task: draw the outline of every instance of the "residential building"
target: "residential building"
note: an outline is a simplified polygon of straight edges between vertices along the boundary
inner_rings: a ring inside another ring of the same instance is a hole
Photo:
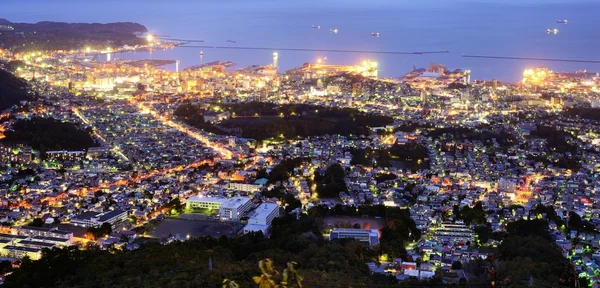
[[[273,220],[274,219],[279,216],[279,206],[274,203],[263,203],[254,211],[254,215],[248,219],[248,224],[244,228],[244,234],[252,232],[256,232],[261,231],[265,234],[267,234]]]
[[[433,229],[434,231],[433,237],[440,241],[461,242],[465,243],[468,241],[473,242],[475,239],[475,235],[473,231],[469,228],[463,224],[442,223],[441,227]]]
[[[186,210],[190,210],[192,211],[201,209],[214,210],[218,210],[221,206],[228,199],[220,198],[216,198],[196,196],[191,196],[186,201]]]
[[[107,223],[113,226],[117,223],[126,219],[127,217],[127,212],[122,210],[114,210],[101,213],[95,212],[86,212],[76,216],[71,219],[71,224],[76,226],[89,227],[97,227]]]
[[[23,226],[18,228],[18,234],[21,235],[36,238],[36,237],[53,239],[51,238],[62,239],[62,240],[56,242],[63,242],[63,240],[66,240],[66,244],[68,245],[72,244],[73,237],[73,233],[68,231],[59,230],[58,228],[51,228],[28,226]]]
[[[250,193],[255,192],[260,190],[261,186],[257,184],[252,184],[235,182],[231,182],[228,186],[228,189],[236,191],[248,192]]]
[[[379,234],[378,230],[374,229],[366,230],[362,229],[344,228],[338,228],[332,230],[330,234],[329,240],[340,239],[345,239],[350,238],[355,239],[361,242],[369,244],[370,246],[379,245]]]
[[[221,220],[227,220],[225,221],[231,220],[235,221],[240,219],[248,211],[249,211],[252,206],[251,201],[249,197],[233,197],[227,201],[222,204],[219,209],[219,215]]]

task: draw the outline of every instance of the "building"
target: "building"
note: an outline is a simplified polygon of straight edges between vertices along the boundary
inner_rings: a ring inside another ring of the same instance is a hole
[[[256,184],[252,184],[235,182],[231,182],[228,186],[228,189],[236,191],[239,191],[251,193],[255,192],[261,189],[261,185]]]
[[[26,256],[33,260],[38,260],[40,259],[42,254],[40,248],[33,248],[21,246],[7,245],[2,249],[4,253],[9,255],[15,258],[22,258]]]
[[[56,151],[48,151],[46,152],[46,156],[48,160],[52,160],[65,161],[65,160],[72,161],[79,161],[84,160],[86,152],[84,151],[72,151],[62,150],[58,150]]]
[[[439,228],[433,229],[434,231],[433,235],[434,239],[441,241],[458,242],[466,243],[468,241],[473,242],[475,239],[475,235],[473,231],[469,228],[463,224],[443,223]]]
[[[0,163],[8,163],[13,162],[25,164],[29,164],[32,160],[32,148],[28,146],[22,145],[0,145]]]
[[[344,228],[339,228],[337,229],[333,229],[330,234],[329,240],[340,239],[346,239],[351,238],[370,245],[370,246],[379,245],[379,234],[378,230],[374,229],[366,230],[362,229]]]
[[[248,211],[249,211],[252,206],[251,201],[249,197],[233,197],[228,200],[221,205],[219,209],[219,215],[221,220],[229,221],[230,220],[234,221],[238,220]]]
[[[279,216],[279,206],[274,203],[262,203],[254,212],[254,214],[248,220],[248,224],[244,228],[244,234],[252,232],[262,231],[265,235],[270,227],[273,220],[274,219]]]
[[[195,211],[207,209],[205,210],[218,210],[221,206],[228,199],[220,198],[216,198],[196,196],[191,196],[186,201],[186,210]]]
[[[73,233],[68,231],[58,230],[58,228],[51,228],[28,226],[23,226],[18,228],[17,233],[18,235],[27,236],[36,239],[40,240],[47,239],[52,242],[61,243],[68,245],[72,244],[73,237]]]
[[[104,155],[110,152],[110,148],[106,146],[102,146],[98,147],[92,147],[88,148],[87,154],[87,158],[90,159],[98,159],[102,157]]]
[[[127,219],[127,212],[122,210],[114,210],[101,213],[95,212],[86,212],[76,216],[71,219],[71,224],[75,226],[90,227],[97,227],[107,223],[113,226],[117,223]]]

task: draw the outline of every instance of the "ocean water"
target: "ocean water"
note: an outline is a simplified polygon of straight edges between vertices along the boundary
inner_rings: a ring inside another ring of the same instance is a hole
[[[283,71],[326,56],[329,64],[357,64],[366,59],[379,62],[381,76],[398,78],[415,67],[427,67],[430,62],[445,64],[448,68],[472,69],[474,79],[499,79],[505,81],[519,80],[525,68],[543,66],[558,71],[572,71],[580,69],[600,71],[599,64],[463,58],[462,54],[591,60],[600,60],[598,53],[600,45],[600,17],[596,16],[600,8],[600,1],[594,0],[398,0],[188,0],[155,0],[0,0],[0,16],[14,22],[60,21],[75,22],[108,22],[129,21],[141,23],[154,33],[182,39],[200,39],[206,41],[197,45],[332,49],[386,51],[429,51],[450,50],[448,54],[406,55],[389,55],[381,54],[279,51],[278,63]],[[180,60],[180,68],[199,64],[202,49],[204,62],[219,60],[235,62],[239,68],[254,64],[271,64],[273,50],[223,50],[208,48],[177,48],[173,50],[119,54],[115,56],[130,59],[167,59]],[[548,28],[558,28],[561,32],[556,35],[545,34]],[[557,24],[556,19],[569,19],[569,25]],[[377,38],[371,36],[371,32],[379,32],[381,36]],[[321,30],[311,29],[311,25],[321,25]],[[333,28],[340,30],[337,34],[328,33]]]

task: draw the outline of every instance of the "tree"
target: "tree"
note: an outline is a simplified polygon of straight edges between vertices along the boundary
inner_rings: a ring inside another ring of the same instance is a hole
[[[279,276],[279,272],[274,269],[272,259],[267,259],[259,261],[259,267],[261,271],[261,275],[253,277],[254,282],[257,284],[259,288],[276,288],[280,287],[284,288],[291,287],[302,287],[302,283],[303,277],[299,275],[295,268],[296,262],[288,262],[287,266],[284,270],[282,275],[282,279],[280,285],[276,284],[276,277]]]
[[[329,166],[326,171],[324,176],[322,177],[319,175],[314,178],[317,183],[317,189],[319,196],[323,198],[338,197],[339,192],[348,191],[344,179],[345,175],[345,171],[343,167],[338,163],[334,163]]]
[[[182,203],[181,205],[181,201],[179,198],[175,198],[167,203],[165,207],[166,208],[168,209],[168,213],[173,214],[180,214],[184,209],[185,207]]]
[[[0,274],[5,275],[7,273],[12,271],[12,263],[9,261],[0,261]]]
[[[451,268],[454,270],[458,270],[462,269],[462,263],[459,261],[454,261],[452,264]]]
[[[111,224],[107,223],[103,223],[100,227],[92,227],[88,228],[87,232],[92,235],[94,239],[102,238],[106,235],[110,235],[112,232],[112,228]]]
[[[33,219],[33,221],[29,223],[29,226],[40,227],[41,227],[45,224],[44,221],[40,218],[37,218]]]
[[[581,229],[582,225],[582,220],[580,216],[576,213],[572,211],[569,213],[568,225],[570,229],[577,230]]]

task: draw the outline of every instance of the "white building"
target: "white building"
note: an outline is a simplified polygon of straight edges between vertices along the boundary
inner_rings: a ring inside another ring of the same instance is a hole
[[[248,192],[250,193],[258,191],[261,189],[261,185],[255,184],[240,183],[234,182],[230,182],[232,183],[229,183],[227,188],[231,190],[237,191]]]
[[[439,241],[458,242],[466,243],[467,241],[474,242],[475,240],[475,233],[470,228],[463,224],[443,223],[440,227],[430,229],[432,230],[434,239]]]
[[[329,240],[339,239],[343,239],[352,238],[364,243],[368,243],[370,246],[379,245],[379,235],[378,230],[374,229],[366,230],[362,229],[344,228],[339,228],[337,229],[333,229],[330,234]]]
[[[54,243],[58,245],[67,246],[72,244],[73,237],[73,233],[68,231],[59,230],[56,228],[51,228],[28,226],[23,226],[18,228],[18,235],[27,236],[32,238],[36,240],[49,242]]]
[[[216,198],[197,196],[191,196],[186,201],[186,209],[189,210],[207,209],[212,210],[216,210],[220,209],[221,205],[228,200],[224,198]]]
[[[114,210],[101,213],[95,212],[86,212],[76,216],[71,219],[71,224],[75,226],[90,227],[96,227],[100,226],[105,223],[109,223],[112,227],[114,224],[127,219],[127,212],[122,210]]]
[[[244,234],[252,232],[256,232],[261,231],[266,235],[273,220],[274,219],[279,216],[279,206],[274,203],[261,203],[255,211],[254,215],[248,219],[248,224],[244,228]]]
[[[219,215],[221,220],[230,221],[236,221],[240,219],[248,211],[249,211],[252,206],[251,201],[249,197],[232,197],[222,204],[219,209]]]

